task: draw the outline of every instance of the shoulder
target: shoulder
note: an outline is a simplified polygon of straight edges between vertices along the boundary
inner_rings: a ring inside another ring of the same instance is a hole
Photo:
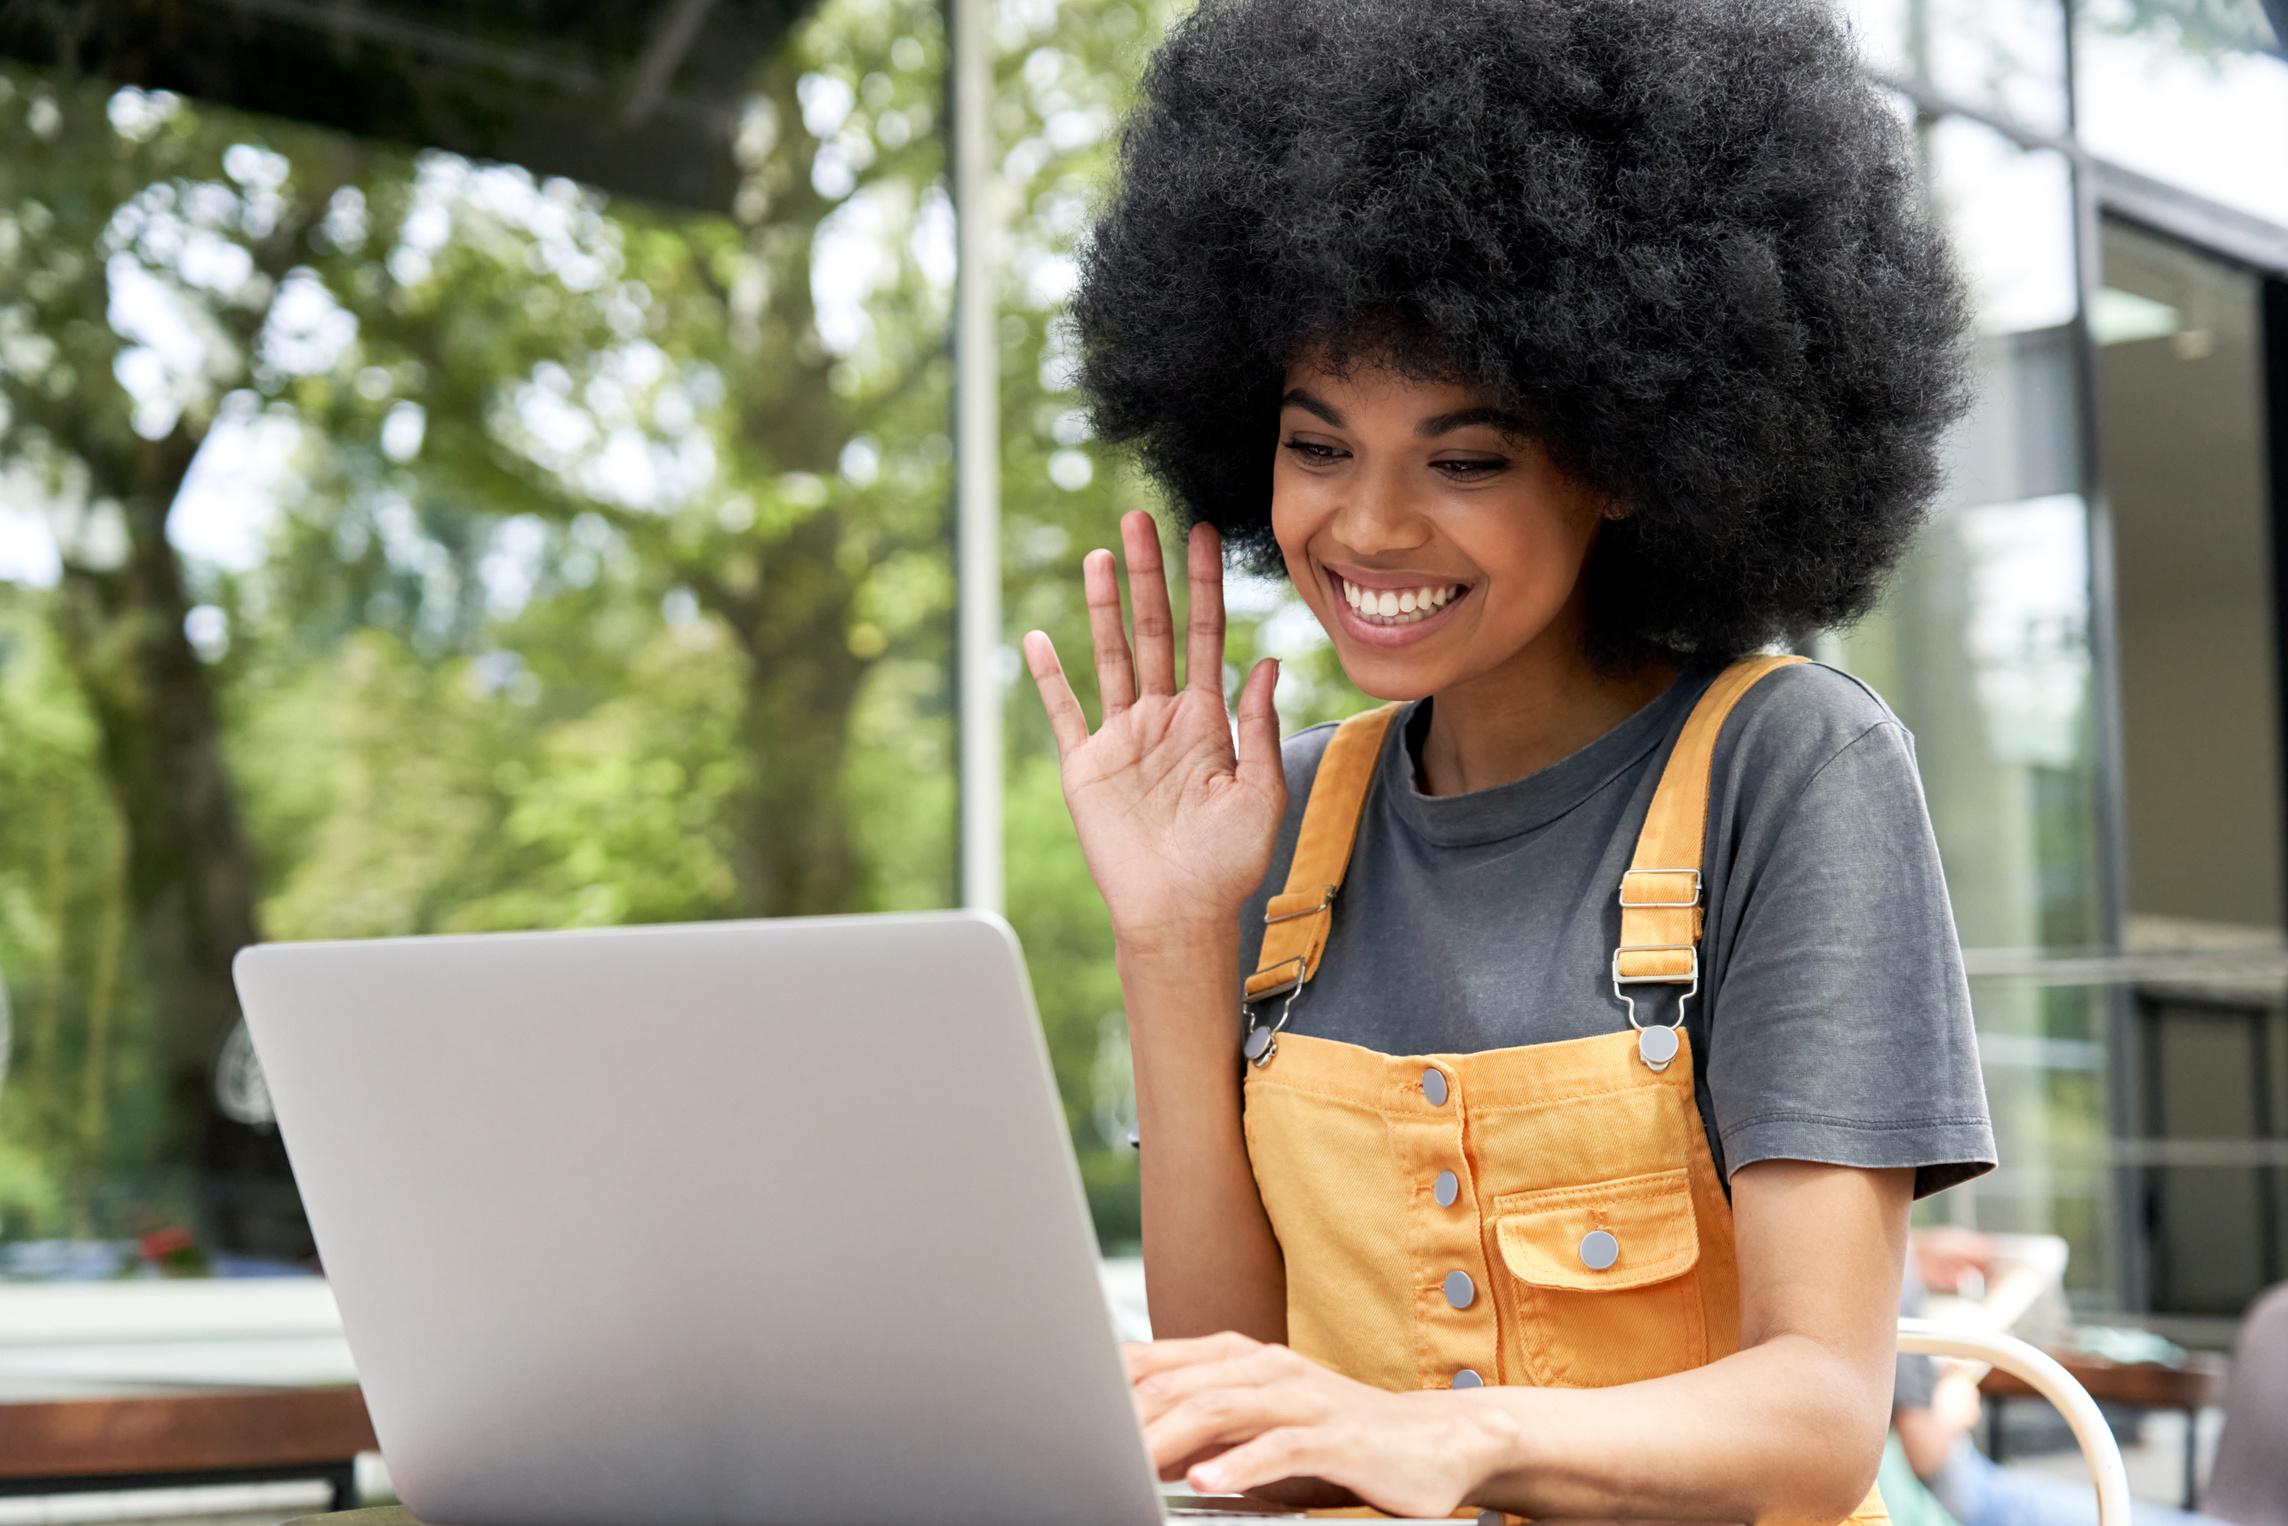
[[[1873,751],[1897,757],[1912,773],[1912,738],[1881,697],[1857,678],[1814,661],[1783,666],[1761,679],[1742,696],[1718,737],[1715,762],[1758,778],[1804,785],[1846,753]]]
[[[1320,762],[1338,727],[1338,722],[1325,722],[1292,734],[1284,739],[1282,745],[1283,764],[1291,785],[1299,781],[1306,784],[1314,778]]]
[[[1304,729],[1286,738],[1282,745],[1283,765],[1290,793],[1298,798],[1312,787],[1328,748],[1341,726],[1342,722],[1327,722]],[[1413,707],[1405,707],[1393,721],[1393,731],[1402,731]]]
[[[1312,788],[1325,753],[1340,723],[1328,722],[1307,728],[1285,738],[1282,744],[1282,760],[1288,794],[1285,818],[1290,831],[1298,821]]]

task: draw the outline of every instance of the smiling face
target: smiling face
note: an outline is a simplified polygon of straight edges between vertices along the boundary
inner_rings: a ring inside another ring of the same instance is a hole
[[[1361,363],[1342,371],[1309,361],[1289,369],[1271,494],[1273,527],[1293,583],[1326,627],[1352,683],[1378,699],[1412,699],[1493,678],[1522,663],[1552,663],[1568,671],[1586,667],[1583,568],[1604,514],[1599,498],[1555,466],[1492,395],[1464,384],[1414,380],[1388,367]]]

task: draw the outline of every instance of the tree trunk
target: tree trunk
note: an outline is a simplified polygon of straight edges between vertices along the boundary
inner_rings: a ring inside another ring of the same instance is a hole
[[[747,649],[749,665],[742,733],[757,776],[736,866],[747,905],[763,916],[817,915],[857,910],[862,886],[843,785],[852,705],[869,664],[850,651],[846,635],[857,584],[837,566],[836,552],[844,528],[839,515],[823,511],[806,520],[770,550],[758,591],[745,599],[715,601]]]
[[[196,1174],[196,1231],[204,1248],[303,1259],[313,1249],[281,1144],[273,1127],[228,1118],[216,1103],[215,1062],[240,1015],[230,968],[238,949],[257,941],[255,861],[223,762],[217,702],[208,671],[187,640],[184,623],[189,606],[178,558],[165,533],[167,517],[200,439],[180,426],[167,439],[109,451],[80,451],[95,477],[94,493],[113,497],[125,521],[124,555],[68,558],[60,591],[60,622],[69,661],[97,723],[101,761],[124,825],[127,905],[143,980],[157,1011],[168,1104]]]

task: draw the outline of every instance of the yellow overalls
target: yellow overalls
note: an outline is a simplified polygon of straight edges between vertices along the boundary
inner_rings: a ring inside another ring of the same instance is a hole
[[[1641,1026],[1635,1006],[1612,1034],[1462,1055],[1394,1056],[1283,1030],[1287,1013],[1260,1023],[1253,1002],[1294,998],[1317,968],[1377,760],[1396,705],[1349,719],[1330,740],[1308,798],[1285,890],[1268,901],[1262,957],[1248,981],[1244,1130],[1260,1195],[1285,1256],[1289,1345],[1333,1370],[1389,1390],[1505,1384],[1581,1388],[1644,1380],[1719,1360],[1739,1349],[1738,1279],[1730,1206],[1712,1159],[1695,1099],[1693,1060],[1681,1026]],[[1796,658],[1754,657],[1732,664],[1696,704],[1665,767],[1619,894],[1623,927],[1610,969],[1616,997],[1648,981],[1698,991],[1702,858],[1711,757],[1724,717],[1757,679]],[[1888,1519],[1873,1492],[1849,1521],[1866,1526]]]

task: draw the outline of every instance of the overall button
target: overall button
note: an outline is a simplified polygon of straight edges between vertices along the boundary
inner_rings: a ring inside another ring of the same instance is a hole
[[[1473,1303],[1475,1294],[1474,1283],[1465,1271],[1455,1270],[1447,1275],[1443,1283],[1444,1294],[1451,1306],[1457,1310],[1467,1309]]]
[[[1476,1526],[1503,1526],[1506,1519],[1503,1513],[1497,1510],[1488,1509],[1480,1512],[1477,1518]]]
[[[1579,1246],[1580,1259],[1589,1270],[1600,1271],[1608,1269],[1617,1261],[1619,1250],[1618,1239],[1607,1230],[1598,1229],[1584,1236]]]
[[[1452,1206],[1458,1195],[1458,1178],[1455,1172],[1449,1169],[1440,1171],[1435,1179],[1434,1188],[1434,1197],[1438,1206],[1443,1208]]]
[[[1680,1042],[1676,1031],[1673,1027],[1655,1026],[1640,1030],[1638,1043],[1641,1058],[1648,1067],[1656,1071],[1664,1070],[1676,1057],[1680,1049]]]
[[[1422,1088],[1427,1101],[1434,1106],[1441,1106],[1446,1102],[1448,1095],[1448,1082],[1443,1072],[1435,1068],[1428,1068],[1422,1074]]]
[[[1450,1387],[1455,1390],[1477,1389],[1484,1386],[1482,1377],[1472,1369],[1465,1368],[1457,1371],[1451,1380]]]

